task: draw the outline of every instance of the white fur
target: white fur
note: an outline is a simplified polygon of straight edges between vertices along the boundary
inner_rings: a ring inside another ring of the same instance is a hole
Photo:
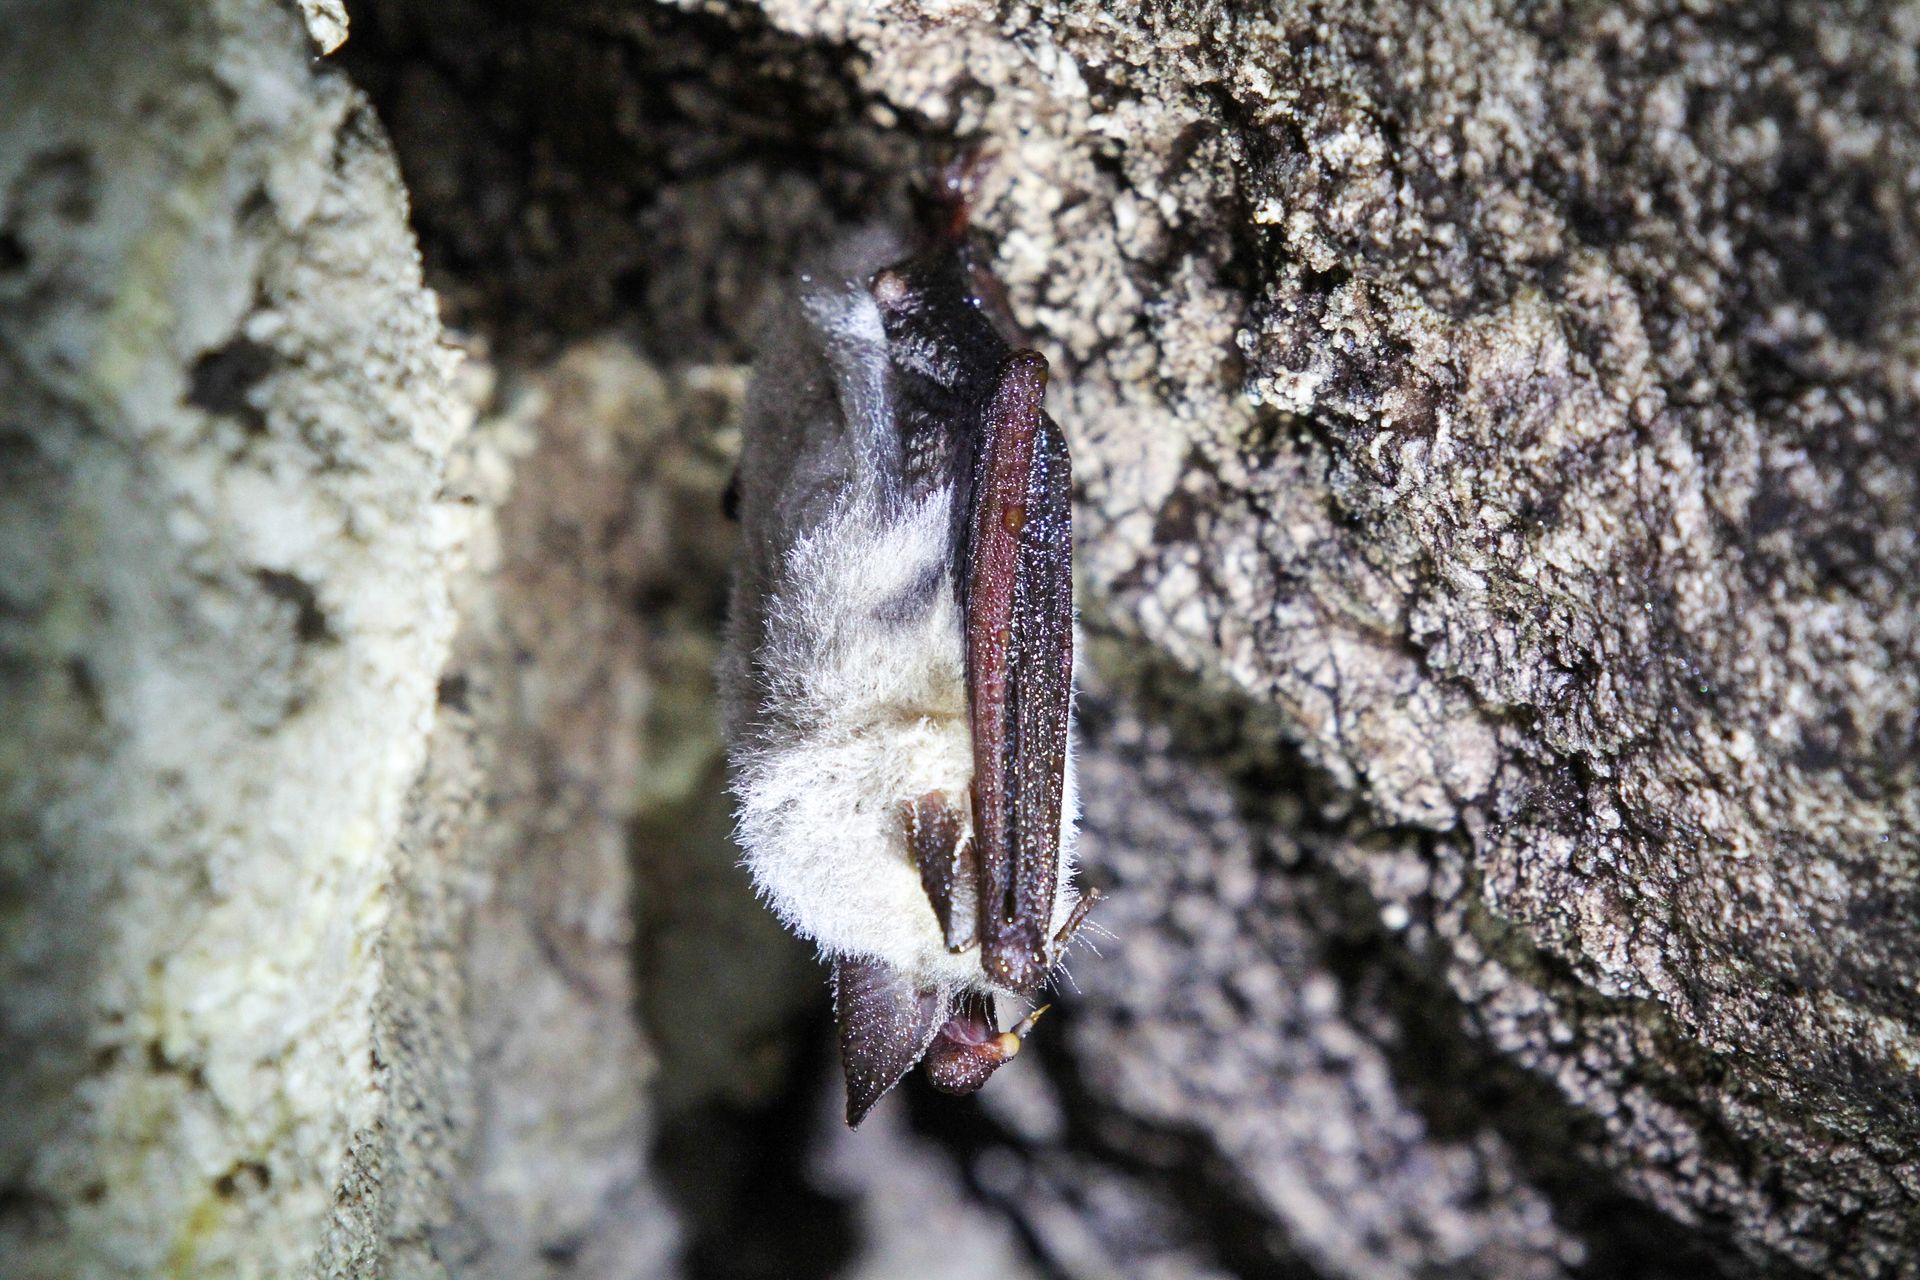
[[[974,774],[964,675],[962,619],[947,571],[950,488],[903,512],[893,507],[871,474],[873,444],[892,430],[879,317],[863,286],[812,290],[795,318],[813,329],[844,423],[796,424],[779,420],[779,389],[760,388],[759,423],[750,412],[745,449],[755,449],[755,431],[806,431],[840,445],[801,455],[792,467],[819,482],[817,454],[844,459],[845,476],[832,483],[832,500],[807,499],[809,522],[771,556],[756,585],[745,576],[734,609],[745,612],[744,592],[757,589],[765,623],[754,652],[754,629],[736,621],[720,671],[728,693],[738,840],[757,889],[785,923],[827,955],[878,958],[926,987],[987,989],[977,947],[950,955],[906,844],[901,807],[931,791],[945,795],[971,831],[968,787]],[[1071,847],[1077,808],[1071,760],[1066,775],[1056,923],[1073,904]],[[972,887],[966,884],[954,910],[972,918]],[[818,404],[823,397],[796,393],[793,402]],[[806,367],[791,356],[773,363]]]

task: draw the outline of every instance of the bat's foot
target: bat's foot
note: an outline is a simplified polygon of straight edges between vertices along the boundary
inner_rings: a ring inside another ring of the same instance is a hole
[[[941,1091],[962,1096],[979,1090],[996,1069],[1017,1054],[1027,1033],[1049,1006],[1034,1009],[1005,1032],[997,1031],[990,998],[971,995],[961,998],[953,1016],[943,1026],[926,1053],[925,1066],[930,1082]]]
[[[1054,934],[1053,941],[1056,955],[1063,951],[1085,923],[1091,911],[1104,896],[1096,889],[1088,889],[1080,898],[1059,930]]]

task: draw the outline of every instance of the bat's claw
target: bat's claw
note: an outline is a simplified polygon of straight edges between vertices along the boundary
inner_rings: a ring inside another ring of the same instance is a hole
[[[1017,1038],[1022,1039],[1030,1032],[1039,1019],[1043,1015],[1051,1008],[1051,1004],[1039,1006],[1030,1011],[1007,1032]]]

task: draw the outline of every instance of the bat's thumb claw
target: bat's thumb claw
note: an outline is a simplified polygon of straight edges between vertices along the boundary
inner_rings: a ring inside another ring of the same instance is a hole
[[[1050,1009],[1052,1005],[1048,1004],[1037,1007],[1030,1011],[1013,1026],[1008,1034],[1014,1036],[1016,1040],[1024,1038],[1030,1032],[1041,1016]]]

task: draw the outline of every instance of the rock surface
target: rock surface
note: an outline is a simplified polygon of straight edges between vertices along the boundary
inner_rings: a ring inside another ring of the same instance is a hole
[[[273,4],[12,5],[0,51],[0,608],[1,812],[0,952],[0,1247],[14,1276],[264,1275],[323,1251],[359,1256],[404,1209],[344,1190],[381,1157],[413,1079],[382,1065],[392,1022],[379,1009],[407,908],[394,894],[410,856],[406,799],[423,764],[437,681],[456,624],[447,586],[469,515],[441,495],[447,456],[468,425],[432,298],[422,286],[393,155],[364,100],[337,70],[313,69],[300,25]]]
[[[0,1232],[31,1274],[257,1273],[305,1257],[319,1275],[929,1274],[913,1203],[968,1257],[1064,1275],[1913,1275],[1920,1272],[1920,532],[1920,6],[1426,6],[861,4],[349,3],[346,45],[317,65],[340,7],[226,2],[106,19],[104,5],[28,6],[0,90],[49,128],[0,127],[1,681],[19,716],[4,741],[4,1036],[35,1051],[0,1106]],[[1110,900],[1052,1023],[974,1105],[903,1090],[871,1139],[834,1136],[819,977],[733,874],[705,686],[729,536],[718,515],[730,417],[763,304],[809,236],[860,217],[906,217],[908,187],[955,138],[994,152],[975,220],[1014,313],[1049,357],[1077,468],[1087,660],[1084,859]],[[391,164],[357,83],[391,134],[443,315],[484,354],[458,382],[416,270]]]

